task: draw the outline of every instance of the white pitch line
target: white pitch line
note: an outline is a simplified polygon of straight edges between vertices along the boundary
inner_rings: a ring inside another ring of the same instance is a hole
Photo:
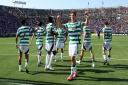
[[[15,45],[15,43],[0,43],[0,45]]]
[[[123,59],[111,58],[112,60],[116,60],[121,61],[119,60],[124,61],[128,61],[128,59]],[[103,60],[103,58],[97,58],[95,59]]]
[[[15,45],[15,43],[0,43],[0,45]],[[112,46],[119,46],[117,47],[122,46],[128,46],[128,45],[117,45],[113,44],[113,43],[112,41]],[[99,46],[104,44],[94,44],[92,41],[92,45]]]
[[[10,56],[8,55],[14,56],[18,56],[18,54],[0,54],[0,56]],[[123,61],[128,61],[128,59],[123,59],[111,58],[112,60]],[[103,58],[96,58],[96,60],[103,60]],[[30,53],[30,56],[38,56],[36,55],[31,55]],[[70,57],[68,56],[62,56],[65,57]],[[43,57],[44,57],[44,56],[43,55]]]

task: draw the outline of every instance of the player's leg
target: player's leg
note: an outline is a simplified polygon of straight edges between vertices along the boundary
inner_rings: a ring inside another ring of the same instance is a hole
[[[54,55],[53,59],[56,63],[57,59],[57,57],[58,56]],[[59,51],[59,48],[56,47],[56,53],[60,52]]]
[[[69,77],[66,79],[69,80],[69,81],[74,79],[77,75],[76,61],[76,59],[75,55],[77,55],[78,47],[76,43],[76,45],[74,44],[69,44],[69,55],[71,59],[71,73]]]
[[[56,45],[56,53],[60,52],[59,51],[59,42],[57,40]],[[56,54],[53,58],[53,59],[56,63],[57,60],[57,58]]]
[[[111,55],[111,47],[108,51],[107,63],[107,65],[110,65]]]
[[[51,53],[50,53],[47,51],[45,62],[45,70],[49,69],[48,68],[48,66],[50,58]]]
[[[63,56],[64,50],[64,43],[61,43],[61,60],[63,60]]]
[[[52,50],[49,61],[48,66],[49,71],[50,70],[54,70],[54,69],[51,64],[52,64],[53,57],[56,55],[56,49],[55,44],[52,49]]]
[[[103,48],[103,64],[105,65],[107,62],[106,51],[106,49],[104,45]]]
[[[63,56],[64,50],[65,49],[61,48],[61,59],[63,62]]]
[[[22,69],[22,53],[19,49],[19,56],[18,60],[19,66],[19,70],[21,73]]]
[[[80,58],[77,62],[76,60],[76,63],[80,64],[83,58],[84,54],[84,50],[82,48],[80,54]]]
[[[25,53],[25,65],[26,73],[29,73],[28,68],[29,56],[29,48]]]
[[[71,56],[71,72],[70,76],[66,79],[70,81],[74,79],[77,75],[76,60],[75,56]]]
[[[100,39],[100,32],[98,32],[98,39]]]
[[[51,44],[46,43],[45,47],[46,45],[45,49],[46,48],[47,55],[46,53],[45,64],[45,70],[49,69],[48,68],[48,66],[51,54],[50,50]]]
[[[56,55],[56,51],[52,51],[51,54],[48,65],[48,69],[50,70],[54,70],[54,69],[51,64],[52,64],[52,61],[55,55]]]
[[[108,54],[107,61],[107,65],[110,65],[111,56],[111,52],[112,51],[108,50]]]
[[[94,64],[95,60],[94,54],[91,46],[90,51],[90,53],[92,61],[92,67],[95,67],[95,62]]]
[[[75,75],[74,77],[74,72],[75,74],[77,72],[76,63],[76,56],[71,56],[71,67],[72,65],[71,70],[71,75],[72,73],[74,78],[75,77],[77,76]]]
[[[77,61],[75,62],[79,64],[80,64],[83,58],[84,54],[84,50],[86,50],[86,48],[84,48],[84,44],[82,44],[80,55],[80,59]]]
[[[40,66],[41,64],[41,59],[42,49],[43,45],[38,45],[37,54],[37,65]]]
[[[94,52],[93,51],[92,46],[89,50],[91,57],[92,62],[96,61],[95,60]]]

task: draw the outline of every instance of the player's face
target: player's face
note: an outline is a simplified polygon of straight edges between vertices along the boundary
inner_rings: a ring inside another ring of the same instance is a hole
[[[71,20],[75,21],[74,20],[76,19],[76,15],[73,13],[71,13],[70,16]]]
[[[90,13],[89,12],[85,12],[84,15],[85,17],[89,17],[90,15]]]
[[[60,23],[61,19],[61,16],[58,15],[57,18],[57,19]]]

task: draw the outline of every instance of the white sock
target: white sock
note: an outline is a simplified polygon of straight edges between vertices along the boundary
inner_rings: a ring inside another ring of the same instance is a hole
[[[77,71],[76,66],[75,67],[71,67],[71,75],[72,73]]]
[[[107,61],[110,62],[111,58],[109,57],[108,56]]]
[[[23,70],[22,69],[22,65],[19,65],[19,71]]]
[[[41,61],[41,56],[39,55],[37,55],[38,63],[42,62]]]
[[[52,53],[49,60],[48,66],[50,69],[52,61],[52,60],[54,56],[54,54]]]
[[[27,59],[25,59],[25,68],[27,68],[28,64]]]
[[[79,64],[81,63],[81,60],[79,60],[77,61],[75,62]]]
[[[61,61],[63,58],[63,53],[61,53]]]
[[[106,61],[107,59],[106,55],[103,55],[103,60]]]
[[[92,67],[94,68],[95,67],[95,63],[93,61],[92,63]]]
[[[71,76],[73,72],[73,67],[71,67]]]
[[[73,66],[73,71],[76,72],[77,70],[76,65],[74,68]]]
[[[45,64],[45,68],[49,67],[48,66],[49,61],[50,59],[50,55],[48,53],[46,56]]]

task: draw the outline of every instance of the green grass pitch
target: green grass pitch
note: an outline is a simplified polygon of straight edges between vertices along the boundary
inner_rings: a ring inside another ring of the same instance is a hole
[[[92,40],[93,44],[93,48],[96,59],[96,67],[94,68],[91,67],[90,58],[90,56],[88,52],[85,53],[83,61],[80,65],[77,65],[79,74],[77,78],[75,80],[71,81],[67,81],[66,78],[69,76],[70,72],[70,57],[68,57],[68,42],[66,42],[64,57],[64,61],[63,62],[59,61],[60,60],[59,53],[57,59],[59,60],[57,62],[53,62],[53,65],[55,69],[55,71],[44,71],[45,56],[46,54],[45,50],[43,48],[43,53],[42,60],[43,64],[41,67],[37,67],[36,48],[35,41],[34,39],[33,44],[30,49],[30,57],[29,68],[30,72],[31,73],[27,74],[24,72],[19,72],[18,69],[18,52],[15,46],[15,38],[0,38],[0,85],[11,85],[28,84],[33,85],[37,84],[52,85],[127,85],[128,83],[128,36],[113,36],[112,47],[112,59],[110,64],[112,65],[108,66],[104,66],[102,62],[102,37],[101,39],[97,39],[97,38],[95,35]],[[24,56],[23,59],[22,65],[24,65]]]

